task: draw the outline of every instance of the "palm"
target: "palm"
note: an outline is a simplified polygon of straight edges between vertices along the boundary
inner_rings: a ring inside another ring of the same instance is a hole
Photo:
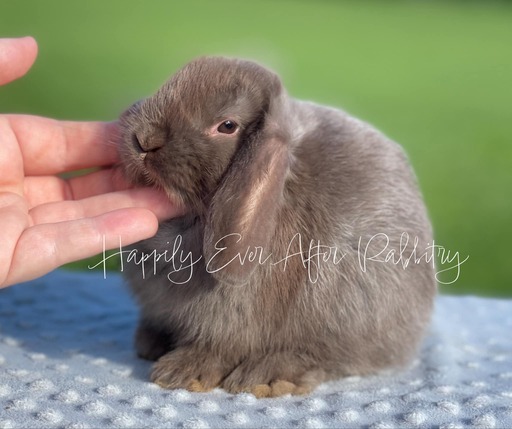
[[[121,234],[125,243],[131,243],[150,236],[155,232],[157,224],[156,215],[161,218],[177,213],[158,192],[149,190],[129,189],[110,165],[117,160],[114,146],[106,144],[111,138],[116,125],[103,123],[64,123],[37,117],[0,115],[0,218],[2,222],[2,243],[0,257],[0,285],[36,277],[62,264],[101,252],[105,236],[107,249],[116,246]],[[79,176],[66,181],[58,177],[57,173],[92,166],[107,167],[84,176]],[[145,209],[136,207],[152,207],[154,214]]]

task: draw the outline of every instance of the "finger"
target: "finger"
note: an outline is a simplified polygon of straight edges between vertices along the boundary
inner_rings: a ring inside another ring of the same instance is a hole
[[[28,201],[31,208],[46,203],[67,200],[78,200],[112,192],[129,189],[131,186],[116,169],[103,169],[88,174],[71,178],[66,180],[57,176],[30,176],[25,178],[24,183],[24,194]]]
[[[87,168],[112,165],[118,160],[117,144],[119,132],[116,122],[81,122],[61,121],[29,115],[5,115],[17,139],[23,158],[25,174],[31,176],[55,174]]]
[[[7,286],[39,277],[64,264],[96,255],[106,249],[118,248],[121,240],[121,245],[129,245],[152,236],[156,233],[158,225],[156,217],[148,210],[132,208],[120,210],[104,214],[95,218],[90,218],[51,224],[36,225],[25,230],[18,241],[10,270],[3,286]]]
[[[10,268],[17,243],[24,230],[29,227],[28,209],[23,197],[15,193],[0,193],[0,249],[0,289],[10,269]]]
[[[15,135],[8,121],[4,116],[0,115],[0,192],[14,193],[19,195],[23,195],[23,179],[24,175],[23,166],[23,161],[19,146]]]
[[[7,39],[0,39],[0,85],[3,85],[16,79],[26,74],[36,59],[38,50],[36,41],[31,37],[23,37],[25,38]]]
[[[184,214],[183,209],[176,204],[172,203],[163,192],[149,188],[137,188],[128,190],[104,194],[77,201],[63,201],[43,204],[35,207],[30,210],[30,216],[33,225],[49,223],[54,223],[98,216],[111,211],[126,208],[144,208],[150,210],[154,213],[158,220],[164,220]]]

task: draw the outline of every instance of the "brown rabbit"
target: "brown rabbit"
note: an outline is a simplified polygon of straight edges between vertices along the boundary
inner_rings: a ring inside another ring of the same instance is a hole
[[[141,319],[135,338],[139,356],[156,361],[151,379],[162,387],[205,391],[219,386],[230,392],[250,392],[259,397],[306,393],[323,381],[351,374],[367,374],[383,368],[404,365],[413,356],[429,320],[436,289],[433,263],[427,252],[432,241],[431,228],[414,175],[401,148],[367,124],[334,109],[289,98],[276,74],[252,62],[218,57],[197,58],[175,74],[156,94],[134,105],[121,116],[122,139],[120,151],[125,173],[132,182],[160,187],[184,205],[188,214],[162,223],[155,237],[136,244],[125,267],[126,276],[141,307]],[[144,264],[132,263],[143,257]]]

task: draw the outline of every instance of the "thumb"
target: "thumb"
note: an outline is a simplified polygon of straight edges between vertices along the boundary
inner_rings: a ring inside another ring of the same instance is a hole
[[[24,38],[4,39],[0,39],[0,85],[2,85],[12,81],[26,74],[36,59],[38,50],[36,41],[31,37],[22,37]]]

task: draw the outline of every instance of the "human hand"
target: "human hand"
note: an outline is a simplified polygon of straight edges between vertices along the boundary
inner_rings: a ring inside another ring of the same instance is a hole
[[[181,209],[171,203],[163,193],[153,189],[130,189],[113,167],[118,158],[115,146],[108,143],[115,139],[116,124],[96,122],[63,122],[39,117],[22,115],[0,115],[0,288],[38,277],[66,263],[92,256],[103,250],[103,239],[107,249],[118,247],[120,235],[124,244],[130,244],[155,235],[160,220],[181,214]],[[37,45],[33,38],[0,39],[0,86],[24,75],[32,65],[37,55]],[[59,173],[91,167],[104,167],[95,172],[65,180],[58,176]]]

